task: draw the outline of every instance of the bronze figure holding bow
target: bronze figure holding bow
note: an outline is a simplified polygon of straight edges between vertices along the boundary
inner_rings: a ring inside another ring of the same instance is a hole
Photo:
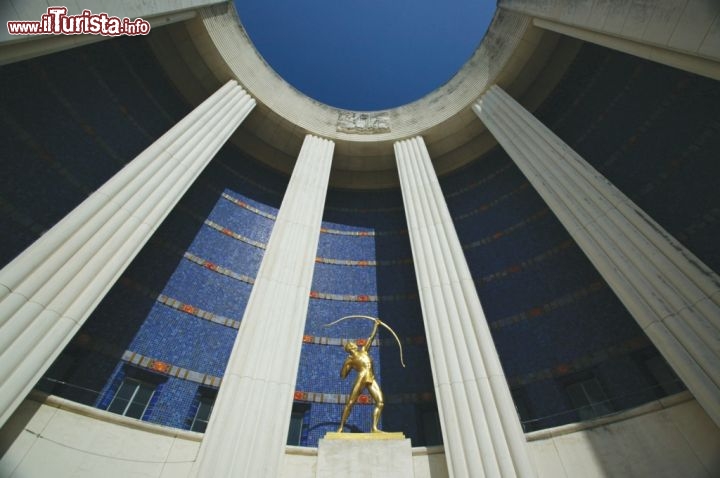
[[[379,385],[375,378],[372,359],[368,352],[377,332],[379,325],[383,325],[395,338],[400,348],[400,356],[401,364],[405,367],[402,352],[402,344],[393,330],[386,324],[377,318],[361,315],[350,315],[326,325],[328,327],[350,318],[362,318],[374,321],[374,325],[371,333],[367,340],[359,347],[354,341],[349,341],[343,346],[348,355],[341,369],[340,374],[342,378],[346,378],[351,368],[357,371],[357,377],[344,407],[338,432],[342,432],[350,412],[363,390],[367,389],[375,404],[372,422],[371,433],[381,433],[378,425],[384,404],[384,398]]]

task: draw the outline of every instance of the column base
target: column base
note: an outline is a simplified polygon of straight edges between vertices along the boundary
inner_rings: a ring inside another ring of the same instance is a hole
[[[317,478],[335,478],[341,476],[371,476],[375,478],[412,478],[414,474],[410,440],[405,438],[402,432],[378,433],[346,433],[328,432],[325,437],[319,441],[318,451]]]

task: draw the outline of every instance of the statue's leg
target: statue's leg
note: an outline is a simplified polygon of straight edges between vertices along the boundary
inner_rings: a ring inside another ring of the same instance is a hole
[[[377,382],[373,381],[368,387],[368,390],[375,403],[375,406],[373,412],[372,432],[380,432],[380,429],[378,427],[379,420],[384,406],[384,398],[381,390]]]
[[[355,383],[346,403],[344,407],[340,424],[338,432],[342,432],[348,417],[353,406],[356,402],[363,388],[363,384],[359,377],[358,378]]]

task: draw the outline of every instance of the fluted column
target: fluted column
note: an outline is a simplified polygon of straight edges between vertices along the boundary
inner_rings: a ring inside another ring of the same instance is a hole
[[[716,424],[720,425],[720,278],[547,128],[499,87],[493,86],[474,106],[474,110],[525,175],[646,333]]]
[[[317,247],[334,146],[332,141],[308,135],[305,139],[287,189],[242,320],[194,472],[197,477],[275,477],[285,448]]]
[[[470,272],[423,139],[418,136],[394,145],[427,338],[448,466],[451,477],[529,477],[535,475],[528,458],[524,436]]]
[[[0,272],[0,425],[4,423],[79,328],[123,271],[211,159],[255,105],[255,101],[233,80],[226,84],[138,156]]]

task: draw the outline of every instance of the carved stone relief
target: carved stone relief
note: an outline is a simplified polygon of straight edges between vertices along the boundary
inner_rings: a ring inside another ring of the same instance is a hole
[[[390,120],[388,112],[371,113],[343,111],[339,113],[336,131],[340,132],[358,134],[373,134],[390,132]]]

